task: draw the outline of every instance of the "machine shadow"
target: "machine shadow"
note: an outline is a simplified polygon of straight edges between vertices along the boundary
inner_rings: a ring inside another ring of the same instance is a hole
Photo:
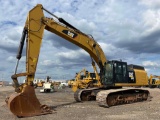
[[[63,107],[69,105],[78,104],[76,103],[80,103],[82,102],[78,102],[74,101],[75,102],[66,103],[58,105],[50,106],[51,111],[52,110],[55,110],[56,112],[56,108]]]

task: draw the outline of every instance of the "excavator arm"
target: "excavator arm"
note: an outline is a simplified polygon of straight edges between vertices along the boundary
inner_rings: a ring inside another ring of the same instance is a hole
[[[29,11],[23,31],[17,56],[17,60],[18,59],[14,75],[12,75],[12,78],[15,84],[15,89],[16,93],[15,93],[9,97],[6,101],[12,113],[18,116],[31,116],[45,114],[51,113],[51,111],[48,106],[44,105],[41,105],[35,94],[33,83],[34,78],[37,66],[40,50],[43,37],[44,30],[47,30],[62,37],[63,38],[85,50],[92,57],[99,67],[102,72],[103,68],[103,67],[106,61],[107,61],[104,53],[100,46],[92,37],[92,36],[87,35],[76,28],[61,18],[59,18],[51,13],[47,10],[40,4],[36,5],[33,9]],[[23,48],[25,41],[26,39],[26,72],[24,73],[17,73],[18,64],[20,59],[21,59]],[[21,86],[18,82],[18,77],[22,77],[20,76],[26,76],[26,82],[22,85]],[[52,15],[55,18],[49,18],[45,17],[43,11],[45,11]],[[28,101],[25,104],[24,101]]]

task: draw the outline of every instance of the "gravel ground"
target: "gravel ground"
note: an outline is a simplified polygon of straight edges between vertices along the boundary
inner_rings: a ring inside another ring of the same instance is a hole
[[[36,89],[36,94],[41,103],[41,104],[45,104],[52,107],[54,113],[52,114],[38,116],[23,118],[18,118],[11,113],[7,107],[4,101],[6,97],[7,96],[14,92],[14,89],[11,87],[0,87],[0,120],[15,120],[19,119],[26,120],[74,120],[143,120],[141,119],[150,120],[159,120],[160,118],[160,89],[157,88],[151,89],[148,88],[152,97],[151,101],[141,102],[136,103],[132,104],[123,105],[115,106],[108,108],[99,107],[95,101],[92,101],[80,103],[76,103],[73,97],[73,93],[70,88],[66,88],[62,90],[58,90],[57,92],[51,93],[40,93],[39,91],[40,87]]]

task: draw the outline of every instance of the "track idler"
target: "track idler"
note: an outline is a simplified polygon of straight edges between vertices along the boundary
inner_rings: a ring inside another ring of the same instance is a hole
[[[52,113],[52,111],[49,107],[45,105],[41,105],[39,101],[36,96],[35,91],[33,86],[27,85],[28,86],[24,86],[23,91],[19,93],[14,93],[9,97],[6,99],[6,102],[11,112],[15,115],[19,117],[35,116],[39,115],[50,114]]]

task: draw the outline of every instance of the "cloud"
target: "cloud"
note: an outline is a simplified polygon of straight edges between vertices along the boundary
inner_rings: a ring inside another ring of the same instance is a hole
[[[16,53],[18,49],[19,43],[21,36],[21,31],[22,31],[21,27],[18,27],[14,26],[14,27],[11,25],[5,25],[5,26],[0,28],[1,32],[0,33],[1,36],[3,36],[1,39],[0,45],[0,49],[3,50],[10,52]],[[2,29],[3,27],[3,31]]]
[[[146,36],[141,37],[137,38],[137,37],[133,39],[130,41],[127,40],[116,42],[115,46],[116,45],[118,47],[124,48],[129,50],[133,52],[134,53],[140,54],[143,53],[159,53],[160,51],[159,52],[160,38],[160,31],[155,31],[157,32],[153,32],[153,33]]]
[[[9,56],[7,59],[8,62],[12,62],[16,60],[15,56]]]
[[[37,69],[36,74],[40,74],[44,75],[48,72],[45,70],[41,69]]]
[[[78,59],[82,57],[83,56],[87,56],[88,55],[89,57],[89,54],[83,50],[81,49],[76,51],[74,50],[75,51],[71,50],[67,52],[61,52],[57,54],[57,56],[65,58],[73,59],[78,58]]]
[[[143,61],[142,64],[143,66],[148,67],[160,67],[160,64],[156,63],[158,62],[147,61]]]
[[[157,9],[159,9],[160,7],[160,1],[158,0],[153,0],[155,1],[149,0],[142,0],[138,3],[141,4],[142,4],[150,8]]]
[[[82,66],[91,66],[91,59],[88,53],[87,53],[83,50],[75,50],[77,51],[73,50],[75,51],[71,50],[66,51],[68,52],[60,52],[54,56],[57,59],[51,60],[48,59],[40,62],[41,65],[46,66],[46,67],[51,69],[52,68],[68,69],[69,68],[71,69]]]

